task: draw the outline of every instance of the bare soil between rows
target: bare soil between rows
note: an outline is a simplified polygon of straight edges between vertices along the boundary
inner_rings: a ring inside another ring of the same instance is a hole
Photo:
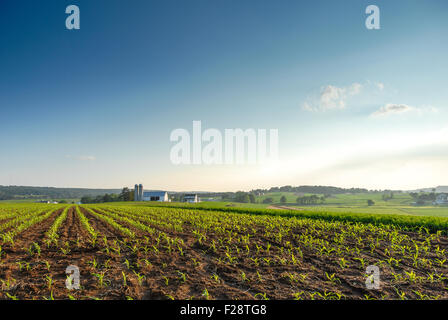
[[[14,245],[3,244],[0,268],[1,290],[0,298],[7,299],[13,297],[19,299],[187,299],[251,299],[265,297],[272,299],[293,299],[302,293],[325,292],[336,292],[349,299],[363,299],[366,295],[377,298],[384,296],[397,299],[397,291],[421,292],[429,296],[438,296],[443,299],[448,298],[445,282],[430,285],[417,283],[397,285],[384,284],[379,291],[366,290],[364,272],[355,266],[348,266],[342,275],[331,259],[304,247],[302,261],[296,265],[287,264],[270,266],[263,262],[255,266],[250,256],[238,255],[238,262],[234,264],[224,263],[221,259],[225,254],[225,248],[219,248],[214,252],[193,237],[193,229],[188,226],[181,232],[158,229],[173,238],[182,239],[186,247],[182,254],[163,249],[157,252],[154,248],[158,241],[155,234],[147,234],[123,222],[118,223],[137,234],[133,241],[109,224],[97,218],[84,208],[79,209],[89,220],[89,224],[100,234],[94,241],[81,223],[74,206],[68,210],[66,220],[59,230],[58,245],[47,245],[45,234],[63,210],[55,211],[48,219],[27,229],[19,235]],[[77,290],[69,290],[66,286],[66,269],[69,265],[79,267],[81,288]],[[296,282],[287,277],[291,275],[308,274],[305,280]],[[325,277],[325,273],[338,275],[339,281],[333,283]],[[272,241],[260,237],[254,241],[263,246]],[[372,256],[363,256],[367,260],[383,255],[379,248]],[[208,241],[220,239],[212,234],[208,234]],[[391,275],[386,271],[383,277],[390,280]],[[447,239],[443,238],[443,247],[448,244]],[[447,275],[448,269],[438,270]],[[39,245],[39,254],[34,244]]]

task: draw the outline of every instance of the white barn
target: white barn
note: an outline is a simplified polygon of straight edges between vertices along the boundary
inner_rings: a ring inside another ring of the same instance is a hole
[[[168,193],[164,191],[154,192],[148,191],[144,191],[143,193],[143,197],[142,201],[152,201],[167,202],[169,201],[168,194]]]

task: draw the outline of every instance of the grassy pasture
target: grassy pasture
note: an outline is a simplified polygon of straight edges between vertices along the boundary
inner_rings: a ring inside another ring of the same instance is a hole
[[[280,205],[280,199],[283,194],[286,198],[287,202],[281,205],[297,210],[314,212],[318,212],[322,211],[338,213],[345,212],[352,213],[385,214],[431,216],[448,217],[448,207],[427,205],[425,206],[417,206],[412,204],[414,201],[408,193],[394,193],[394,197],[386,202],[382,198],[382,193],[339,194],[326,198],[325,203],[314,205],[298,205],[295,200],[299,195],[292,193],[270,193],[256,198],[261,203],[265,198],[270,197],[274,199],[272,206],[276,206]],[[376,203],[372,206],[368,206],[366,201],[370,199]],[[261,204],[261,206],[269,207],[269,204]]]

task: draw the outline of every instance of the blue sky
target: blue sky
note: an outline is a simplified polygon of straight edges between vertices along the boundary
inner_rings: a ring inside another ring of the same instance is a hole
[[[414,188],[448,184],[447,162],[448,95],[446,78],[448,46],[446,39],[448,26],[446,1],[284,1],[261,0],[123,1],[41,1],[3,0],[0,4],[0,91],[1,133],[0,184],[78,187],[119,187],[142,183],[148,188],[175,190],[233,190],[284,185],[317,184],[374,188]],[[204,128],[274,128],[279,130],[279,162],[266,167],[259,165],[172,165],[169,156],[173,143],[169,139],[171,131],[177,128],[192,129],[192,120],[201,120]],[[79,5],[81,13],[81,30],[65,29],[65,7],[71,4]],[[381,9],[381,30],[367,30],[365,8],[372,3]]]

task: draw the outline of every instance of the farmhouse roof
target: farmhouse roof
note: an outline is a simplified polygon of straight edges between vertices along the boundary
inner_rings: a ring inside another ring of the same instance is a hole
[[[143,194],[144,197],[153,196],[157,196],[161,197],[166,196],[164,195],[168,193],[165,191],[144,191]]]

